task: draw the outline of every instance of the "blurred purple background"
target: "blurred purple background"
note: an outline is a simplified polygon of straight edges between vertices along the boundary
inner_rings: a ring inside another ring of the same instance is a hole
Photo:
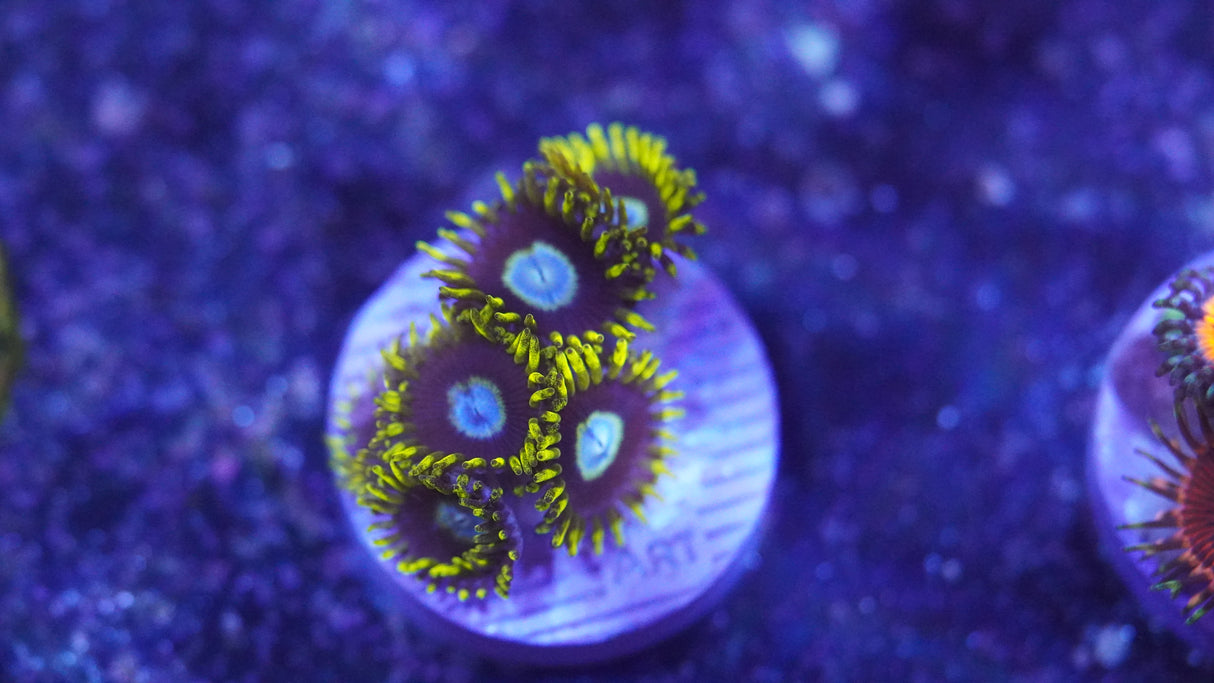
[[[728,2],[424,2],[8,0],[0,7],[0,238],[9,250],[28,356],[0,436],[0,672],[11,681],[612,680],[1173,680],[1212,674],[1175,636],[1154,631],[1100,554],[1085,497],[1082,459],[1104,356],[1117,331],[1156,283],[1214,242],[1214,17],[1206,3],[1168,0]],[[345,529],[321,443],[324,392],[339,343],[356,308],[451,210],[493,195],[492,174],[534,156],[537,139],[619,119],[662,134],[708,193],[700,258],[723,278],[759,326],[780,379],[784,448],[769,532],[738,588],[707,618],[681,635],[626,661],[572,672],[502,667],[431,639],[409,625],[359,569],[362,551]]]

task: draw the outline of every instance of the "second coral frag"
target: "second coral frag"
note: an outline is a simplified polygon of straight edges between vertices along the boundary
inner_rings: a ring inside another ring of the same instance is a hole
[[[1206,653],[1214,652],[1214,622],[1207,615],[1214,593],[1214,450],[1211,444],[1209,391],[1210,361],[1203,340],[1211,289],[1208,285],[1214,255],[1206,255],[1160,286],[1138,310],[1114,343],[1098,397],[1088,464],[1089,486],[1098,529],[1113,564],[1150,616]]]

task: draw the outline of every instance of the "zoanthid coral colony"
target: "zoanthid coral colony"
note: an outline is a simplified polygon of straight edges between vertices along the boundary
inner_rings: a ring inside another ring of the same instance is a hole
[[[348,515],[416,619],[489,654],[512,659],[577,662],[611,657],[643,646],[697,617],[732,579],[755,536],[776,469],[776,408],[769,366],[753,330],[724,287],[695,261],[688,239],[705,231],[693,211],[702,200],[693,171],[680,167],[659,136],[615,124],[539,142],[540,156],[523,164],[516,178],[498,173],[498,196],[447,216],[451,224],[419,249],[362,309],[349,330],[331,385],[328,435],[331,461]]]
[[[1088,462],[1089,486],[1098,529],[1120,574],[1153,619],[1167,626],[1207,655],[1214,651],[1214,621],[1205,615],[1214,607],[1214,426],[1214,331],[1214,254],[1205,255],[1177,273],[1148,297],[1115,342],[1106,365],[1106,377],[1100,389]]]
[[[22,359],[22,345],[18,327],[18,317],[8,273],[8,266],[3,248],[0,248],[0,416],[1,418],[7,405],[10,392]]]

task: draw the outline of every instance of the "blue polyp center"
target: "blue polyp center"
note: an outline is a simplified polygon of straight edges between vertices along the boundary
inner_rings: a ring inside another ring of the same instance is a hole
[[[502,275],[502,282],[511,292],[526,304],[542,311],[554,311],[572,302],[578,288],[578,275],[572,262],[559,250],[544,241],[535,241],[529,247],[517,250],[507,258]]]
[[[448,389],[447,398],[449,407],[448,418],[452,426],[460,433],[470,438],[481,440],[489,439],[501,433],[506,421],[506,410],[500,389],[491,380],[478,376],[471,376],[464,382],[457,382]]]
[[[476,527],[479,521],[468,509],[462,507],[451,501],[443,500],[436,505],[434,513],[434,523],[438,527],[452,536],[455,540],[471,544],[475,543],[475,538],[477,534]]]
[[[624,421],[617,413],[605,411],[594,411],[577,426],[575,450],[577,466],[584,481],[592,481],[602,475],[615,461],[624,437]]]
[[[649,221],[648,208],[645,202],[635,197],[629,196],[621,196],[619,201],[623,208],[626,219],[625,226],[629,228],[635,228],[648,225]]]

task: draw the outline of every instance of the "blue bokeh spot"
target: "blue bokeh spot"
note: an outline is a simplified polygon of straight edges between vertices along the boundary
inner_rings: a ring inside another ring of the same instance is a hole
[[[554,311],[571,303],[577,293],[578,279],[576,269],[566,255],[545,241],[535,241],[527,248],[517,250],[507,258],[502,275],[502,283],[526,304],[542,311]]]
[[[618,414],[606,411],[594,411],[577,426],[576,439],[576,462],[583,480],[591,481],[602,475],[615,461],[624,437],[624,421]]]
[[[465,382],[457,382],[448,389],[447,396],[449,408],[448,419],[458,432],[470,438],[481,440],[492,438],[501,432],[506,421],[506,410],[500,390],[492,381],[480,376],[472,376]]]

